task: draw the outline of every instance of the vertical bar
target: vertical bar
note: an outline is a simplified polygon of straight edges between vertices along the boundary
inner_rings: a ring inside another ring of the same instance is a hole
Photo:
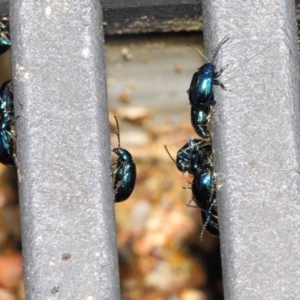
[[[14,89],[16,101],[17,129],[17,155],[19,166],[19,176],[23,253],[25,274],[26,299],[120,299],[115,228],[113,192],[109,166],[111,161],[105,75],[102,20],[101,6],[98,0],[83,1],[79,0],[49,1],[16,0],[10,2],[10,10]]]
[[[218,176],[218,206],[221,234],[221,246],[225,295],[225,299],[298,299],[300,292],[300,218],[299,117],[299,55],[297,47],[297,40],[295,10],[295,1],[219,1],[203,0],[203,14],[206,44],[210,54],[221,39],[229,33],[231,40],[221,48],[216,64],[218,69],[226,64],[230,64],[220,79],[225,85],[231,88],[231,92],[215,87],[217,104],[213,118],[215,165]]]

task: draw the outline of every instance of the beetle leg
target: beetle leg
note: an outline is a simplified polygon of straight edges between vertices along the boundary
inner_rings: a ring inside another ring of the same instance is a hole
[[[224,71],[229,65],[228,63],[226,66],[221,68],[217,73],[216,71],[213,75],[213,78],[218,78]]]
[[[117,165],[117,161],[116,163],[111,163],[110,165],[111,173],[110,177],[116,176],[115,175],[120,168],[121,167],[118,167],[114,169],[115,168],[113,167]]]
[[[214,85],[219,85],[223,90],[232,91],[230,89],[225,87],[226,86],[222,85],[224,84],[219,81],[220,80],[214,79],[213,83],[214,81]]]
[[[194,200],[192,199],[190,199],[189,203],[185,204],[189,207],[196,208],[200,208],[198,206],[189,204]]]
[[[212,108],[216,103],[214,95],[214,92],[212,95],[210,106],[210,111]]]
[[[208,210],[208,212],[209,216],[208,216],[206,221],[203,225],[203,226],[200,236],[200,240],[202,243],[203,239],[204,233],[210,220],[211,220],[211,216],[213,216],[217,219],[218,219],[218,216],[212,215],[211,212],[211,211],[213,207],[216,203],[216,200],[214,200],[211,204]]]
[[[116,183],[116,184],[114,188],[114,193],[117,193],[118,190],[122,184],[123,180],[124,179],[120,180]]]

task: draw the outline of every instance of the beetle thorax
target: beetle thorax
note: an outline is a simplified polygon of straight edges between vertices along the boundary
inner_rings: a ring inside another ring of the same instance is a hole
[[[204,64],[199,70],[201,73],[211,76],[213,76],[214,70],[215,70],[215,66],[211,63],[206,63],[208,64]]]
[[[132,157],[130,153],[126,150],[122,148],[115,148],[114,147],[113,152],[118,155],[120,160],[125,162],[128,161],[132,161]]]

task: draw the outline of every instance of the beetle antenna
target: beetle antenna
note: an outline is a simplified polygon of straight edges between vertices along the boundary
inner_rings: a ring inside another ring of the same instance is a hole
[[[210,216],[208,216],[206,221],[203,225],[202,230],[200,236],[200,241],[203,242],[204,233],[208,224],[210,220]]]
[[[117,127],[117,131],[115,132],[117,136],[118,140],[118,148],[120,148],[120,135],[119,124],[116,116],[114,116],[116,123]]]
[[[212,58],[211,63],[213,63],[215,58],[216,58],[218,52],[223,45],[230,39],[229,35],[226,35],[220,42],[215,50]]]
[[[197,51],[208,63],[209,61],[205,55],[197,48],[191,45],[187,45]]]
[[[192,195],[191,188],[192,187],[189,187],[186,179],[185,176],[184,172],[182,172],[183,179],[184,183],[184,185],[183,189],[186,189],[190,195]],[[191,206],[188,204],[193,200],[191,199],[189,203],[188,202],[187,206]]]
[[[166,145],[164,145],[165,148],[169,156],[176,165],[176,162],[172,156],[171,155]]]

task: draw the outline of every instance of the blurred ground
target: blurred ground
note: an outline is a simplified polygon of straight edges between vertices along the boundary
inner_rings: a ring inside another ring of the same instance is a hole
[[[164,149],[166,144],[175,159],[177,150],[182,147],[191,136],[196,136],[192,129],[190,122],[188,98],[186,91],[189,86],[192,75],[203,62],[198,53],[186,45],[191,44],[201,48],[202,41],[200,35],[183,33],[169,35],[163,34],[136,36],[127,36],[107,37],[106,42],[106,51],[108,94],[110,111],[111,137],[112,148],[117,146],[117,139],[115,133],[115,124],[113,116],[117,116],[120,124],[121,146],[130,151],[136,162],[138,175],[135,189],[132,195],[127,201],[116,204],[116,214],[122,293],[123,300],[196,300],[223,299],[219,245],[219,240],[205,233],[203,242],[199,241],[202,226],[199,209],[186,206],[191,197],[189,191],[182,188],[187,184]],[[24,297],[17,189],[16,169],[7,168],[0,166],[0,300],[20,300]],[[0,56],[1,82],[11,78],[9,60],[9,53]],[[190,183],[191,179],[186,175],[185,180]]]

